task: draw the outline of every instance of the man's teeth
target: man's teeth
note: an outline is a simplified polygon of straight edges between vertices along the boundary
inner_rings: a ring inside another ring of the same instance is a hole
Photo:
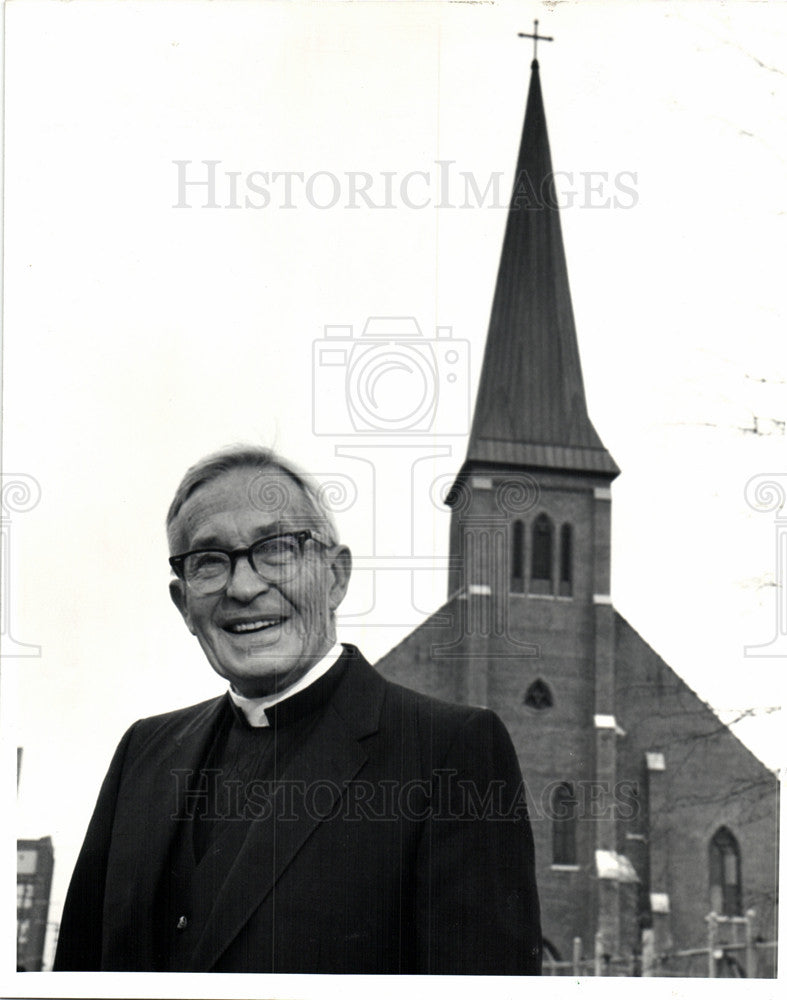
[[[263,619],[250,622],[237,623],[227,626],[228,630],[236,634],[258,631],[270,627],[279,623],[280,619]]]

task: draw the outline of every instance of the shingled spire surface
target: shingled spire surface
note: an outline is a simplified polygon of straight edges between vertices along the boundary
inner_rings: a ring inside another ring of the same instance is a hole
[[[502,251],[466,463],[538,467],[617,475],[619,471],[592,424],[587,411],[541,91],[538,62],[534,59],[515,180]]]

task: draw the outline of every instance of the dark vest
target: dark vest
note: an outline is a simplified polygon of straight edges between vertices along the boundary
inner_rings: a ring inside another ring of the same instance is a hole
[[[219,892],[254,822],[270,822],[263,807],[273,784],[285,774],[288,760],[308,736],[323,711],[344,670],[345,655],[329,671],[309,687],[267,711],[270,727],[253,728],[227,695],[199,772],[192,777],[188,810],[184,819],[173,820],[173,839],[158,896],[157,971],[191,971],[191,957]]]

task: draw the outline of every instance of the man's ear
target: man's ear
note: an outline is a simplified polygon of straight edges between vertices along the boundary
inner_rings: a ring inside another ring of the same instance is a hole
[[[330,556],[329,561],[332,577],[332,581],[328,595],[329,608],[332,612],[340,605],[346,594],[348,587],[352,569],[352,559],[350,550],[345,546],[337,546]]]
[[[169,587],[170,597],[182,616],[190,632],[195,634],[188,608],[184,582],[178,578],[170,580]]]

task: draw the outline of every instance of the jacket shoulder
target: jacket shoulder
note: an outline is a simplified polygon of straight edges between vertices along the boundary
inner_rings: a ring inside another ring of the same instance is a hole
[[[347,667],[334,703],[351,727],[360,735],[375,731],[377,726],[416,724],[419,729],[427,728],[434,733],[442,731],[457,731],[476,716],[485,714],[496,719],[493,713],[477,707],[455,704],[419,692],[388,679],[369,663],[355,646],[345,645]]]
[[[350,725],[360,734],[378,732],[384,742],[400,748],[409,747],[415,752],[425,752],[433,762],[443,759],[450,753],[479,757],[479,747],[497,747],[510,745],[510,737],[498,716],[490,709],[452,703],[417,691],[385,678],[354,647],[347,647],[352,656],[344,687],[346,692],[345,719],[354,718]]]
[[[466,779],[483,781],[502,780],[515,789],[522,781],[521,771],[510,735],[502,721],[494,711],[483,707],[456,704],[418,692],[382,678],[384,695],[378,730],[383,745],[387,746],[396,760],[409,761],[413,772],[433,776],[435,768],[450,769]]]
[[[175,723],[187,722],[202,715],[205,711],[217,706],[226,696],[222,694],[195,704],[167,712],[145,717],[139,720],[137,725],[150,725],[154,727]]]
[[[145,741],[153,737],[166,733],[176,734],[188,732],[194,725],[198,726],[215,717],[226,698],[226,694],[215,697],[187,707],[143,718],[134,723],[129,732],[138,740]]]
[[[388,698],[392,705],[397,705],[402,713],[412,713],[425,718],[431,718],[436,723],[450,727],[461,727],[477,716],[485,714],[494,715],[489,710],[479,707],[454,703],[429,695],[424,694],[413,689],[383,678],[387,691]]]

